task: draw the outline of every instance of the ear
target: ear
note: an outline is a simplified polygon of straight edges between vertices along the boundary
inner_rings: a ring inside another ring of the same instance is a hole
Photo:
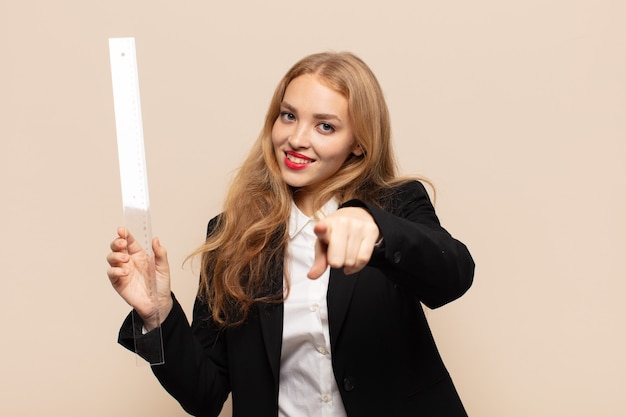
[[[361,156],[365,153],[364,152],[362,148],[359,144],[355,144],[354,148],[352,150],[352,154],[356,156]]]

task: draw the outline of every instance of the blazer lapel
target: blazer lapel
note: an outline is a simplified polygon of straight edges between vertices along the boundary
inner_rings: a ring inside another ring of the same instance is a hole
[[[334,348],[348,310],[354,289],[359,273],[348,276],[343,273],[342,269],[331,269],[327,297],[329,320],[329,328],[332,348]],[[280,365],[284,311],[283,303],[275,304],[259,303],[257,306],[264,344],[276,386],[278,388]],[[278,276],[282,277],[282,267]]]
[[[342,269],[331,269],[327,297],[329,321],[329,327],[331,343],[331,348],[334,348],[343,324],[352,296],[355,285],[359,274],[353,274],[348,276],[344,274]]]
[[[282,342],[283,318],[284,309],[282,304],[258,304],[259,317],[266,351],[276,386],[278,386],[279,378],[280,361]]]

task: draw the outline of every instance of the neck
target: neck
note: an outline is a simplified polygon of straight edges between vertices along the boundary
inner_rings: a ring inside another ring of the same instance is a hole
[[[294,190],[293,196],[294,202],[300,211],[305,215],[309,217],[313,216],[314,212],[313,204],[314,196],[312,193],[306,191],[305,189],[300,188]]]

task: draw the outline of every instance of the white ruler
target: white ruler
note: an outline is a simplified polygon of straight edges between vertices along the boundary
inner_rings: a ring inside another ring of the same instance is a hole
[[[154,264],[154,254],[152,248],[152,235],[147,174],[137,64],[134,38],[110,38],[109,45],[117,139],[125,227],[147,252],[147,264],[146,289],[158,311],[157,285]],[[163,364],[163,351],[160,327],[153,333],[156,337],[142,339],[141,343],[137,342],[141,332],[135,327],[136,352],[151,364]]]
[[[109,43],[115,114],[119,163],[122,191],[122,195],[126,225],[135,238],[148,253],[152,253],[152,239],[148,183],[146,164],[137,64],[134,38],[110,38]]]

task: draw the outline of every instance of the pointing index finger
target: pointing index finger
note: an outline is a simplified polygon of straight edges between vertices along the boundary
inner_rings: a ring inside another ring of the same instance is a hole
[[[322,220],[315,225],[313,230],[319,240],[327,244],[329,240],[328,238],[329,234],[329,225],[325,222]]]

